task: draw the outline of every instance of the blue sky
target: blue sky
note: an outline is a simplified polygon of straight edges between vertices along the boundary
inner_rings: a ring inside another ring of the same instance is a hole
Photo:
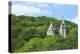
[[[67,4],[62,4],[50,3],[46,3],[32,2],[22,2],[16,1],[18,2],[12,2],[12,13],[17,15],[21,15],[32,16],[43,16],[54,17],[61,20],[62,18],[63,20],[62,16],[63,18],[63,15],[65,20],[68,20],[76,23],[77,22],[78,14],[78,6],[77,5]]]

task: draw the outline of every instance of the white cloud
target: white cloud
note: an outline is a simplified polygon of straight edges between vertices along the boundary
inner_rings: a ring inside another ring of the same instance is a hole
[[[40,7],[44,7],[45,8],[49,7],[49,5],[44,3],[37,3],[36,7],[37,6]]]
[[[77,25],[78,23],[78,17],[77,17],[73,19],[72,18],[72,22],[76,23]]]
[[[33,6],[22,5],[18,4],[20,5],[13,5],[12,8],[12,13],[17,15],[21,15],[32,14],[43,14],[43,15],[47,14],[51,14],[52,13],[48,10],[41,9],[37,7]]]

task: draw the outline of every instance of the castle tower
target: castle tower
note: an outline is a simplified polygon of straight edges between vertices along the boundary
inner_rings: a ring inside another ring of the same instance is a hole
[[[51,23],[48,29],[47,34],[48,35],[54,35],[56,29],[53,27],[52,22]]]
[[[66,36],[66,28],[64,20],[64,18],[61,23],[59,32],[62,37],[65,38]]]

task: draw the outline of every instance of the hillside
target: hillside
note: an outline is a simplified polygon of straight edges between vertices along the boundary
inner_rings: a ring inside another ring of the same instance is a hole
[[[36,17],[30,16],[17,16],[12,14],[11,16],[10,14],[11,18],[11,46],[12,52],[22,52],[37,51],[43,51],[52,50],[56,50],[71,49],[77,49],[78,47],[78,36],[77,32],[78,34],[77,30],[78,28],[76,27],[79,27],[75,24],[69,21],[65,21],[65,23],[67,27],[67,37],[65,39],[61,38],[61,37],[58,32],[59,31],[60,23],[61,25],[61,20],[57,20],[57,19],[53,17],[41,16]],[[54,36],[50,37],[46,35],[47,30],[50,24],[50,21],[52,21],[53,26],[57,29],[56,34]]]

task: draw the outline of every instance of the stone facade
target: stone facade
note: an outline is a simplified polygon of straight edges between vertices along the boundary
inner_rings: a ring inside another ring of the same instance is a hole
[[[61,36],[61,37],[65,38],[66,36],[66,28],[64,20],[62,20],[59,31],[59,33]],[[47,34],[48,35],[54,35],[56,31],[55,27],[53,27],[52,22],[51,23],[48,29]]]
[[[47,34],[48,35],[54,35],[55,34],[55,30],[56,30],[54,26],[53,28],[52,21],[48,29]]]
[[[66,36],[66,28],[64,20],[61,22],[59,33],[64,39]]]

